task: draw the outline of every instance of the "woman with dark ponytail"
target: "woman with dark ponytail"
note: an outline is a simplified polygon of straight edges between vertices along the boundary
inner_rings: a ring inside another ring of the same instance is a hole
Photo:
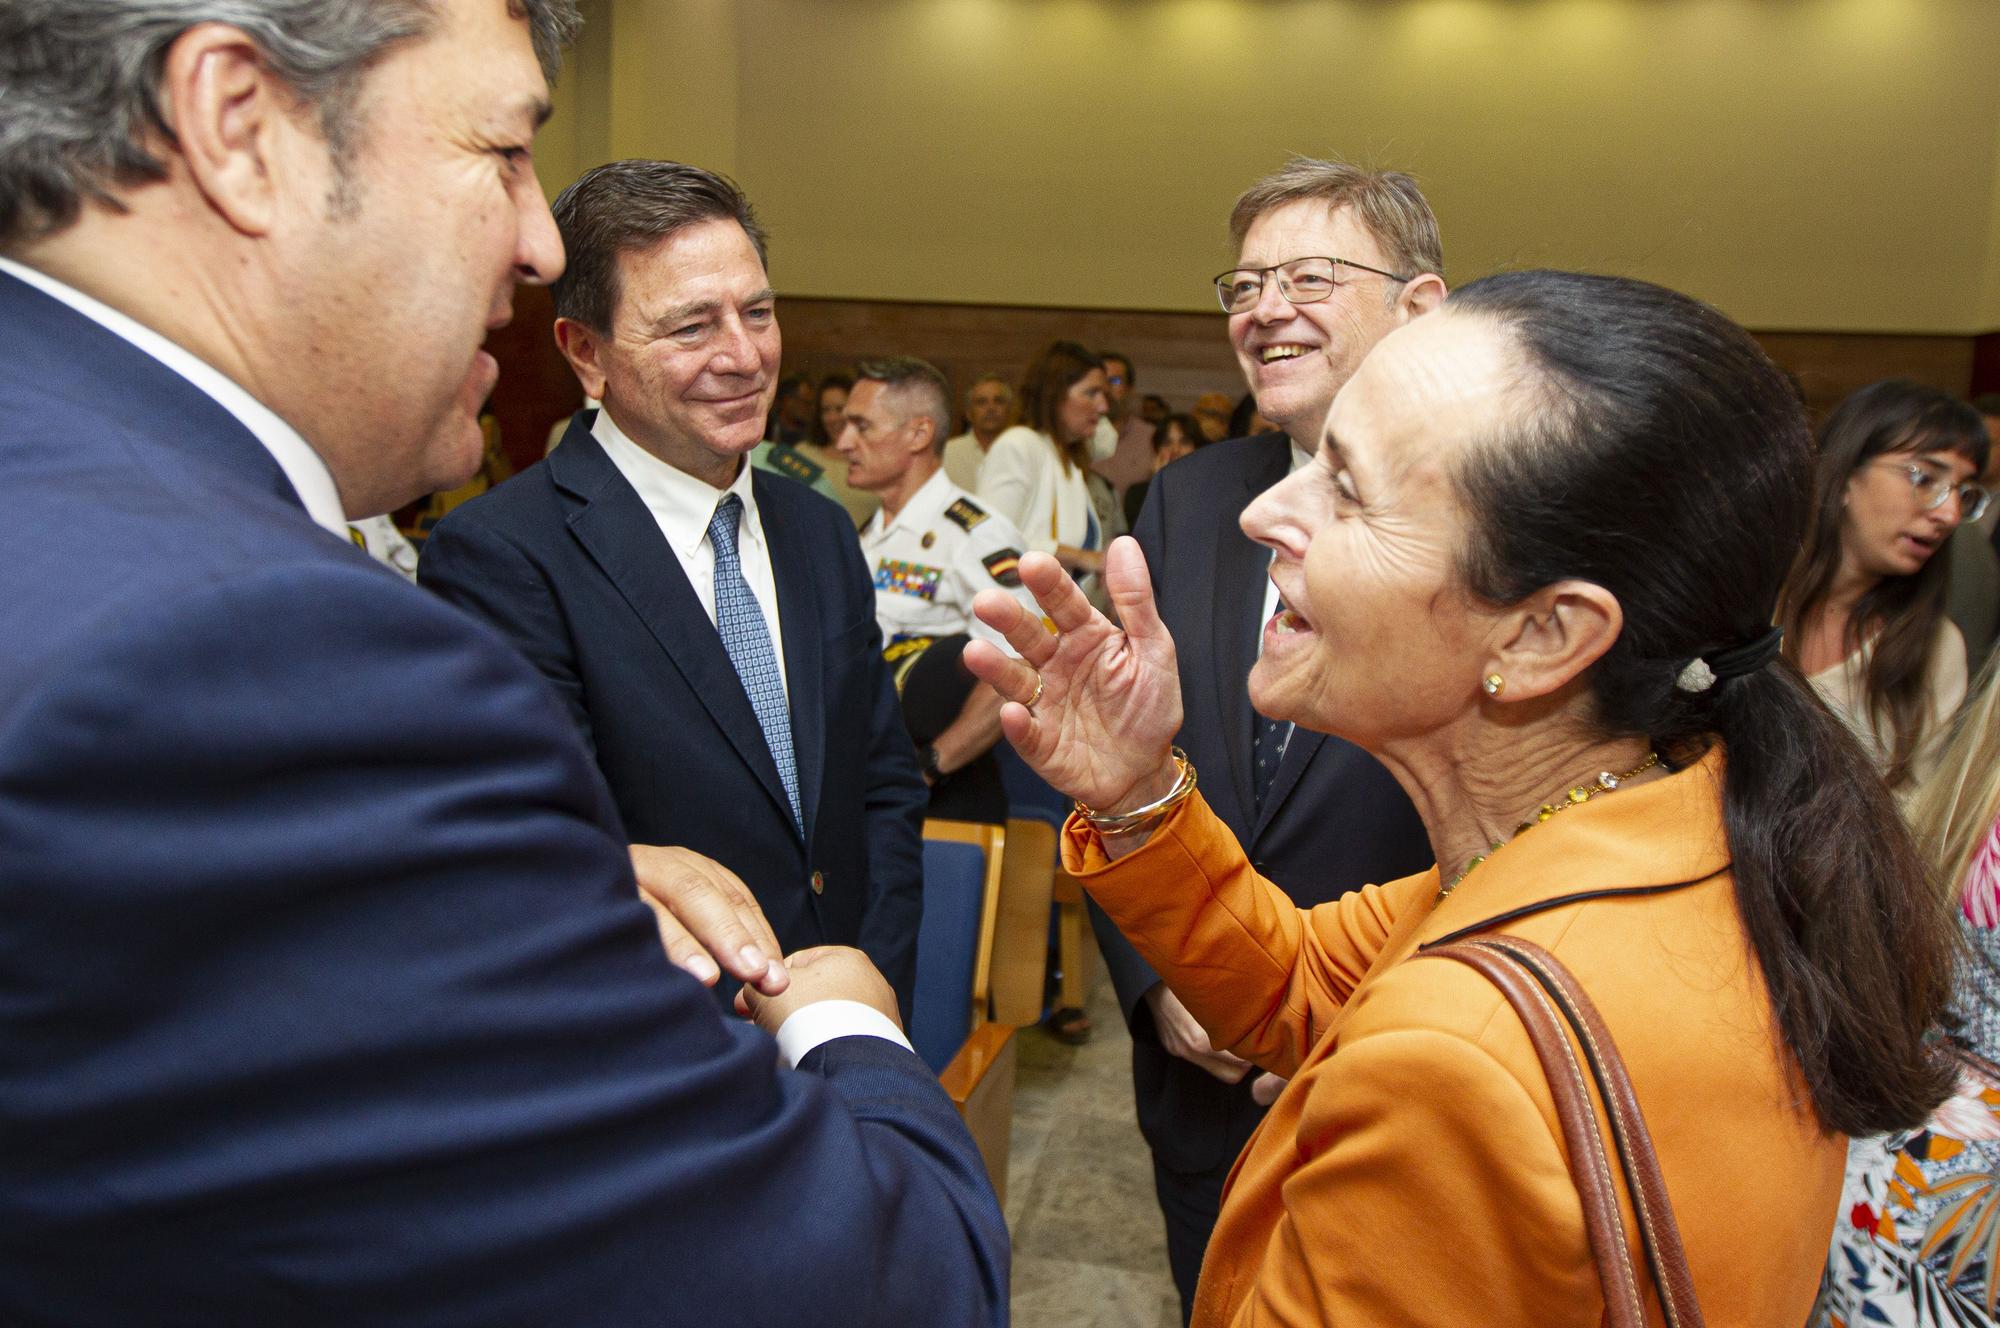
[[[1966,691],[1966,644],[1946,613],[1948,558],[1938,557],[1960,522],[1979,519],[1988,498],[1974,480],[1986,466],[1989,443],[1982,418],[1970,405],[1934,388],[1903,380],[1883,380],[1851,394],[1832,412],[1819,434],[1813,483],[1815,507],[1804,544],[1780,604],[1787,653],[1866,749],[1892,789],[1905,794],[1926,774],[1937,742]]]
[[[1050,560],[1024,559],[1020,571],[1059,630],[1051,636],[1012,601],[979,606],[1022,655],[968,650],[967,661],[1008,699],[1002,725],[1030,763],[1080,804],[1066,832],[1065,861],[1206,1028],[1213,1042],[1291,1081],[1239,1161],[1202,1271],[1196,1324],[1464,1324],[1594,1328],[1606,1316],[1614,1269],[1673,1273],[1649,1257],[1667,1217],[1657,1192],[1637,1206],[1619,1178],[1616,1217],[1588,1219],[1578,1184],[1604,1179],[1561,1127],[1552,1081],[1516,1006],[1471,966],[1427,957],[1505,938],[1537,946],[1576,976],[1624,1059],[1656,1153],[1696,1297],[1710,1325],[1798,1325],[1813,1303],[1841,1182],[1846,1135],[1916,1127],[1946,1095],[1953,1075],[1928,1044],[1951,985],[1951,931],[1893,802],[1852,736],[1814,699],[1770,625],[1809,516],[1810,437],[1789,384],[1746,334],[1708,307],[1642,282],[1533,271],[1483,279],[1379,343],[1334,402],[1318,458],[1252,503],[1243,526],[1271,549],[1280,598],[1250,688],[1259,711],[1354,740],[1385,762],[1423,814],[1438,866],[1303,912],[1261,880],[1194,789],[1195,773],[1169,746],[1181,714],[1173,655],[1135,545],[1113,545],[1107,572],[1123,631],[1089,609]]]

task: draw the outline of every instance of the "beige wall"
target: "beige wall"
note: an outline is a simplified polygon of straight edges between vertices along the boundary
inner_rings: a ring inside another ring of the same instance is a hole
[[[1338,154],[1415,171],[1440,213],[1454,281],[1505,266],[1548,264],[1629,273],[1690,290],[1755,328],[1966,333],[2000,329],[2000,4],[1993,0],[594,0],[540,156],[551,189],[608,155],[668,155],[730,170],[754,197],[773,233],[773,277],[787,294],[896,300],[1172,310],[1206,307],[1205,278],[1230,260],[1222,223],[1235,192],[1292,151]]]

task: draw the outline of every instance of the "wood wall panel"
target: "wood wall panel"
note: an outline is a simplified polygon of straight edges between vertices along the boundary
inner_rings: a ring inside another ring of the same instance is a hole
[[[1223,314],[1062,309],[790,297],[780,301],[785,369],[821,376],[875,355],[917,354],[944,369],[959,394],[982,372],[997,371],[1015,380],[1032,356],[1059,336],[1130,354],[1138,372],[1140,392],[1160,394],[1181,411],[1205,390],[1240,395],[1244,386],[1227,343]],[[2000,350],[1995,337],[1793,332],[1756,333],[1772,358],[1798,376],[1816,417],[1857,387],[1883,377],[1903,376],[1961,394],[1973,389],[1976,350],[1984,343],[1994,364],[1986,373],[2000,377]],[[493,403],[509,453],[523,466],[539,456],[550,425],[575,408],[581,396],[548,331],[552,317],[547,292],[530,287],[517,296],[515,321],[489,342],[504,371]]]

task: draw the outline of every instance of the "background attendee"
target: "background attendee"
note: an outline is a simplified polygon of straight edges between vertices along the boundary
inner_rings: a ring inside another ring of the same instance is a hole
[[[1148,394],[1143,398],[1139,411],[1140,415],[1147,423],[1156,426],[1172,412],[1166,400],[1159,395]]]
[[[1922,777],[1930,754],[1925,746],[1940,733],[1964,695],[1967,672],[1964,642],[1945,612],[1948,560],[1934,557],[1963,519],[1977,519],[1986,504],[1985,491],[1973,482],[1988,460],[1988,439],[1976,410],[1941,391],[1903,380],[1884,380],[1859,390],[1841,402],[1820,428],[1814,474],[1816,513],[1781,606],[1786,652],[1869,752],[1892,789],[1906,790]]]
[[[1226,436],[1233,438],[1255,436],[1273,431],[1273,424],[1258,411],[1254,394],[1246,392],[1238,401],[1231,413]]]
[[[1587,1226],[1578,1185],[1627,1187],[1563,1143],[1552,1082],[1526,1028],[1492,980],[1423,949],[1503,930],[1572,973],[1619,1050],[1670,1193],[1691,1287],[1715,1325],[1799,1324],[1814,1301],[1849,1134],[1919,1126],[1947,1094],[1951,1074],[1929,1045],[1950,988],[1953,936],[1882,782],[1778,652],[1771,618],[1809,514],[1810,439],[1792,392],[1749,334],[1689,299],[1633,280],[1524,271],[1485,279],[1385,337],[1335,399],[1318,458],[1254,501],[1243,526],[1269,547],[1282,600],[1251,683],[1260,712],[1357,739],[1389,764],[1421,810],[1437,867],[1303,912],[1260,875],[1169,746],[1181,721],[1173,638],[1155,615],[1139,550],[1121,542],[1108,557],[1125,632],[1093,612],[1048,558],[1025,556],[1021,573],[1059,630],[1052,636],[1007,597],[983,596],[978,610],[1022,655],[969,646],[967,662],[1008,699],[1002,725],[1029,764],[1080,805],[1065,837],[1064,864],[1142,946],[1218,1045],[1290,1080],[1237,1166],[1204,1267],[1193,1321],[1205,1327],[1259,1323],[1599,1324],[1620,1263],[1651,1283],[1637,1225]],[[1635,1189],[1650,1232],[1667,1225],[1656,1204]]]
[[[843,515],[814,495],[745,465],[775,386],[781,343],[762,230],[749,203],[729,180],[692,166],[634,159],[587,171],[554,204],[571,265],[555,285],[556,339],[600,412],[578,415],[565,442],[540,466],[457,510],[436,528],[420,568],[423,584],[503,631],[555,686],[603,770],[628,831],[643,842],[681,845],[724,863],[751,887],[785,950],[823,944],[856,945],[870,956],[908,1009],[921,904],[920,821],[926,799],[873,626],[873,586]]]
[[[977,490],[980,470],[987,452],[1012,421],[1014,401],[1013,389],[1002,374],[986,373],[974,380],[965,397],[966,431],[948,439],[945,445],[943,465],[952,482],[969,493]]]
[[[1229,397],[1225,393],[1211,392],[1199,396],[1190,412],[1211,441],[1221,441],[1231,436],[1228,429],[1233,407]]]
[[[1115,449],[1111,456],[1094,461],[1093,470],[1111,483],[1122,506],[1122,500],[1132,484],[1144,481],[1152,472],[1152,426],[1137,412],[1136,369],[1128,356],[1116,350],[1099,350],[1098,355],[1106,374],[1108,412],[1106,421],[1118,431]]]
[[[1335,395],[1373,345],[1390,331],[1436,308],[1445,295],[1437,221],[1415,182],[1404,174],[1366,172],[1340,162],[1298,159],[1252,185],[1235,203],[1229,225],[1241,267],[1217,279],[1229,339],[1245,381],[1283,431],[1209,446],[1157,473],[1134,529],[1152,575],[1160,616],[1175,636],[1185,714],[1177,741],[1205,773],[1204,796],[1268,877],[1306,907],[1365,882],[1390,880],[1421,869],[1432,857],[1421,823],[1405,792],[1373,756],[1343,739],[1265,719],[1252,709],[1248,681],[1277,602],[1269,552],[1247,537],[1239,523],[1247,503],[1309,461]],[[1229,1169],[1264,1113],[1273,1084],[1254,1085],[1242,1059],[1215,1050],[1180,1000],[1136,949],[1093,907],[1098,940],[1132,1034],[1137,1113],[1152,1156],[1172,1269],[1186,1315]],[[1332,255],[1368,266],[1341,271],[1315,261]],[[1183,437],[1201,423],[1176,415]]]
[[[970,634],[1001,644],[1001,637],[971,615],[972,598],[982,589],[1005,588],[1033,606],[1015,571],[1024,543],[1006,518],[981,506],[942,471],[941,447],[952,411],[948,385],[937,368],[915,357],[895,357],[860,365],[837,446],[849,463],[849,484],[880,497],[881,509],[859,533],[864,557],[874,570],[877,621],[921,769],[930,788],[929,816],[1004,824],[1008,804],[992,749],[999,737],[999,697],[962,667],[958,659]]]
[[[1966,641],[1969,669],[1977,671],[1988,657],[2000,633],[2000,509],[1991,503],[1977,521],[1963,521],[1949,541],[1950,562],[1948,612]],[[1989,440],[1988,463],[1979,481],[1990,494],[2000,489],[2000,394],[1986,394],[1973,399],[1973,406],[1981,414]]]
[[[768,984],[750,1003],[767,1034],[721,1016],[702,985],[666,962],[611,800],[545,681],[496,635],[374,565],[350,541],[344,523],[462,482],[480,463],[477,410],[495,376],[480,342],[507,317],[515,283],[554,279],[564,254],[527,154],[575,8],[552,0],[331,4],[283,0],[26,0],[8,5],[0,59],[0,671],[0,873],[9,902],[0,929],[0,1321],[65,1325],[351,1323],[615,1324],[708,1317],[719,1303],[747,1322],[1005,1322],[1007,1239],[978,1155],[934,1078],[898,1040],[892,996],[858,953],[829,949],[795,956],[788,989],[762,924],[708,876],[729,923],[706,942],[734,974]],[[681,886],[712,863],[652,848],[636,851],[654,885]],[[680,961],[713,977],[718,961],[697,947]]]
[[[810,376],[803,374],[791,374],[781,378],[764,438],[780,445],[792,445],[815,438],[815,392]]]
[[[1091,441],[1108,408],[1103,370],[1092,352],[1073,342],[1055,341],[1027,368],[1019,394],[1021,423],[1004,431],[988,451],[977,494],[983,504],[1005,516],[1020,531],[1029,548],[1052,553],[1076,576],[1092,575],[1101,569],[1104,540],[1086,479]]]
[[[1956,1067],[1956,1090],[1915,1136],[1869,1136],[1852,1142],[1815,1328],[1876,1323],[1891,1328],[1959,1328],[1991,1324],[1995,1266],[1989,1214],[2000,1185],[2000,995],[2000,667],[1988,666],[1935,769],[1913,797],[1909,811],[1916,840],[1929,859],[1963,939],[1945,1044]]]
[[[1190,415],[1174,414],[1166,417],[1154,428],[1151,446],[1153,451],[1153,474],[1171,462],[1192,454],[1198,448],[1210,445],[1210,441]],[[1151,481],[1141,481],[1127,489],[1124,504],[1128,528],[1136,523]]]
[[[854,382],[850,374],[830,374],[819,383],[810,436],[794,445],[793,453],[818,468],[819,476],[832,491],[831,495],[843,506],[857,529],[872,516],[878,505],[874,496],[849,485],[846,480],[847,464],[833,446],[843,425],[845,405]]]
[[[854,382],[852,375],[841,373],[829,375],[822,380],[818,388],[810,442],[830,447],[836,442],[845,426],[845,407]]]

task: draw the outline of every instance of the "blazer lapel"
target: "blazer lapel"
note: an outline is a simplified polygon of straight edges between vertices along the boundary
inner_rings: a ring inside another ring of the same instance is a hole
[[[594,411],[576,415],[561,443],[547,459],[553,483],[580,504],[568,519],[569,528],[661,647],[694,694],[791,824],[790,802],[742,682],[713,625],[648,509],[589,433]]]
[[[1271,552],[1234,529],[1224,533],[1218,543],[1214,562],[1212,662],[1211,682],[1229,759],[1229,774],[1246,823],[1260,819],[1254,795],[1253,770],[1256,715],[1248,697],[1247,677],[1259,654],[1261,620]],[[1236,496],[1231,510],[1239,514],[1257,494],[1283,478],[1288,469],[1289,443],[1280,435],[1271,435],[1282,443],[1243,475],[1243,491]]]
[[[826,563],[796,545],[801,524],[790,516],[789,495],[759,471],[751,480],[770,554],[781,620],[794,752],[806,844],[813,843],[815,811],[825,766],[824,665],[821,594],[815,584],[816,570]]]

